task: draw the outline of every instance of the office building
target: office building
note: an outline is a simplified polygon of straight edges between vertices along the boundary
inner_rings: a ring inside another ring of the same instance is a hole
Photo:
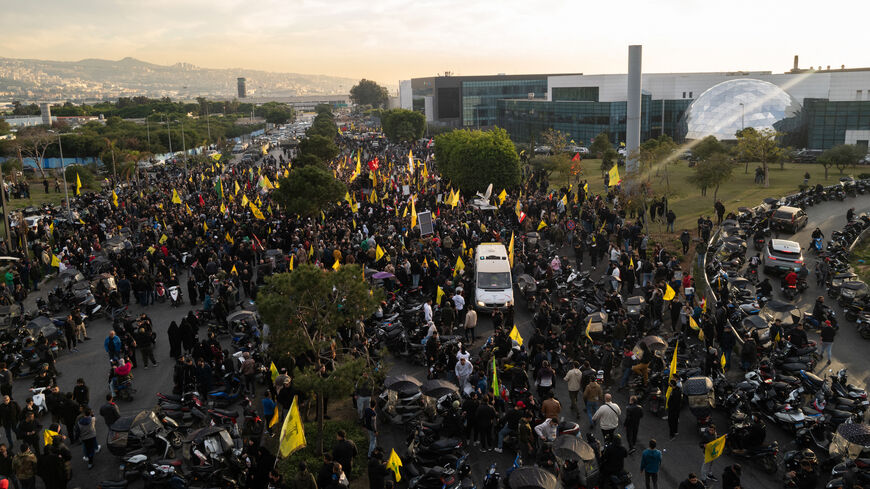
[[[641,74],[640,127],[641,141],[666,134],[679,141],[713,135],[723,139],[735,139],[734,133],[742,127],[771,128],[785,133],[785,144],[798,148],[825,149],[844,143],[867,146],[870,136],[870,68],[798,69],[796,58],[794,69],[777,75],[769,71],[737,71],[733,72]],[[505,128],[516,142],[526,143],[537,139],[544,130],[553,128],[565,133],[578,144],[587,144],[599,133],[606,132],[613,143],[626,142],[628,75],[624,74],[508,75],[416,78],[400,84],[401,107],[424,112],[430,124],[458,128],[486,128],[494,126]]]
[[[237,90],[238,98],[241,99],[246,98],[247,94],[246,93],[246,78],[240,76],[237,80]]]

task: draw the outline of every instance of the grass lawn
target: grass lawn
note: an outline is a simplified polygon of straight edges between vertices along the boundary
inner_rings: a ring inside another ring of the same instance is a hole
[[[850,259],[850,263],[855,272],[860,277],[858,278],[866,283],[870,283],[870,240],[866,240],[854,249]]]
[[[769,166],[770,187],[766,188],[754,183],[754,169],[759,164],[749,163],[749,172],[745,173],[745,165],[736,166],[730,180],[720,186],[717,197],[722,201],[726,209],[726,214],[742,206],[753,207],[768,197],[779,197],[798,191],[805,172],[810,172],[810,185],[819,183],[826,185],[836,183],[841,175],[835,168],[829,168],[828,180],[824,180],[824,167],[819,164],[808,164],[786,163],[781,170],[779,164]],[[707,196],[701,196],[699,189],[689,182],[695,172],[683,159],[668,165],[668,174],[670,185],[669,207],[673,209],[677,217],[675,228],[697,229],[697,218],[701,215],[710,215],[715,221],[713,189],[707,189]],[[589,159],[583,161],[584,178],[588,181],[590,191],[597,193],[604,192],[603,179],[600,170],[600,160]],[[667,189],[664,167],[657,173],[651,174],[650,181],[657,194]],[[567,183],[567,177],[554,173],[551,178],[551,186],[557,187]],[[846,169],[843,174],[856,176],[860,173],[870,172],[870,168],[856,167]],[[653,231],[658,231],[653,224]]]
[[[43,184],[34,182],[30,184],[30,199],[17,199],[13,198],[7,201],[8,211],[12,211],[32,206],[38,207],[45,203],[58,204],[65,198],[63,186],[61,182],[61,190],[59,194],[54,192],[53,184],[50,185],[50,193],[45,194]],[[74,188],[69,188],[70,196],[73,196]]]

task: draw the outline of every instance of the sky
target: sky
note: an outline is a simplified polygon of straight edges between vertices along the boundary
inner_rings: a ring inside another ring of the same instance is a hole
[[[791,69],[794,54],[800,55],[800,66],[870,67],[870,53],[864,36],[870,5],[866,0],[805,1],[737,0],[715,2],[708,0],[617,0],[593,2],[574,0],[327,0],[147,0],[34,0],[16,3],[0,16],[0,56],[73,61],[88,58],[119,59],[129,56],[159,65],[185,62],[208,68],[241,68],[365,78],[395,86],[399,80],[451,72],[456,75],[543,73],[626,73],[628,44],[642,44],[644,72],[683,72],[757,70],[783,72]]]

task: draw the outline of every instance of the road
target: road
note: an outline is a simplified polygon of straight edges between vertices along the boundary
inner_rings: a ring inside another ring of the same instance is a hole
[[[666,421],[654,418],[650,412],[645,410],[639,431],[638,451],[627,459],[624,467],[633,473],[635,486],[640,488],[643,483],[639,468],[641,452],[648,440],[654,438],[663,452],[663,463],[659,477],[660,487],[674,488],[692,472],[700,473],[703,460],[703,451],[699,446],[700,438],[696,431],[694,417],[685,408],[680,418],[679,436],[670,441]],[[850,381],[859,385],[866,385],[870,374],[866,361],[866,344],[852,324],[844,321],[840,307],[833,303],[840,319],[841,327],[833,349],[835,360],[830,367],[836,370],[842,367],[849,368]],[[809,219],[807,227],[792,237],[780,235],[781,239],[795,239],[805,248],[809,242],[812,231],[818,226],[827,237],[846,223],[845,214],[848,207],[855,207],[856,214],[870,211],[870,196],[860,196],[841,202],[826,202],[808,209]],[[715,476],[720,477],[723,467],[736,462],[744,466],[742,481],[746,488],[777,487],[783,475],[782,470],[774,476],[763,473],[758,466],[724,455],[714,463]],[[513,454],[507,453],[483,452],[472,446],[468,459],[479,488],[484,475],[493,462],[503,475],[513,462]],[[401,454],[405,448],[405,427],[393,427],[384,431],[380,444],[388,449],[394,448]],[[584,433],[590,428],[586,417],[582,412],[579,420],[570,413],[566,382],[557,382],[556,396],[562,403],[564,416],[579,423]],[[776,439],[780,445],[780,455],[794,447],[793,437],[775,425],[768,425],[768,443]],[[517,325],[524,338],[530,338],[533,332],[532,319],[523,302],[519,299],[516,314]],[[795,303],[803,310],[809,310],[818,295],[825,295],[825,291],[815,286],[815,279],[811,277],[811,286]],[[413,375],[425,381],[425,369],[396,361],[392,370]],[[484,338],[492,334],[492,322],[481,314],[477,333]],[[729,425],[727,417],[718,410],[714,415],[714,421],[723,432]],[[628,394],[611,389],[617,403],[624,408],[628,402]],[[483,342],[478,340],[470,351],[475,352]],[[810,270],[814,265],[814,258],[807,256]],[[809,332],[810,339],[818,340],[818,336],[813,332]],[[770,278],[777,289],[778,278]],[[603,271],[599,268],[593,274],[598,275]],[[774,294],[784,300],[776,289]],[[601,437],[600,431],[596,430],[596,436]]]

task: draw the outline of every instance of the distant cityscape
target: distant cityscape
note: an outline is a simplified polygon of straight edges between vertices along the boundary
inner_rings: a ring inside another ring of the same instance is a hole
[[[199,96],[217,100],[237,98],[237,78],[245,77],[247,96],[252,98],[347,94],[358,80],[317,74],[280,73],[243,69],[218,69],[202,68],[186,63],[179,63],[169,66],[153,64],[128,57],[120,60],[87,59],[73,62],[8,58],[0,58],[0,104],[6,105],[14,101],[25,103],[45,101],[70,101],[74,103],[91,103],[123,97],[145,96],[154,98],[168,97],[174,100],[192,100]],[[388,87],[393,93],[398,86]]]

